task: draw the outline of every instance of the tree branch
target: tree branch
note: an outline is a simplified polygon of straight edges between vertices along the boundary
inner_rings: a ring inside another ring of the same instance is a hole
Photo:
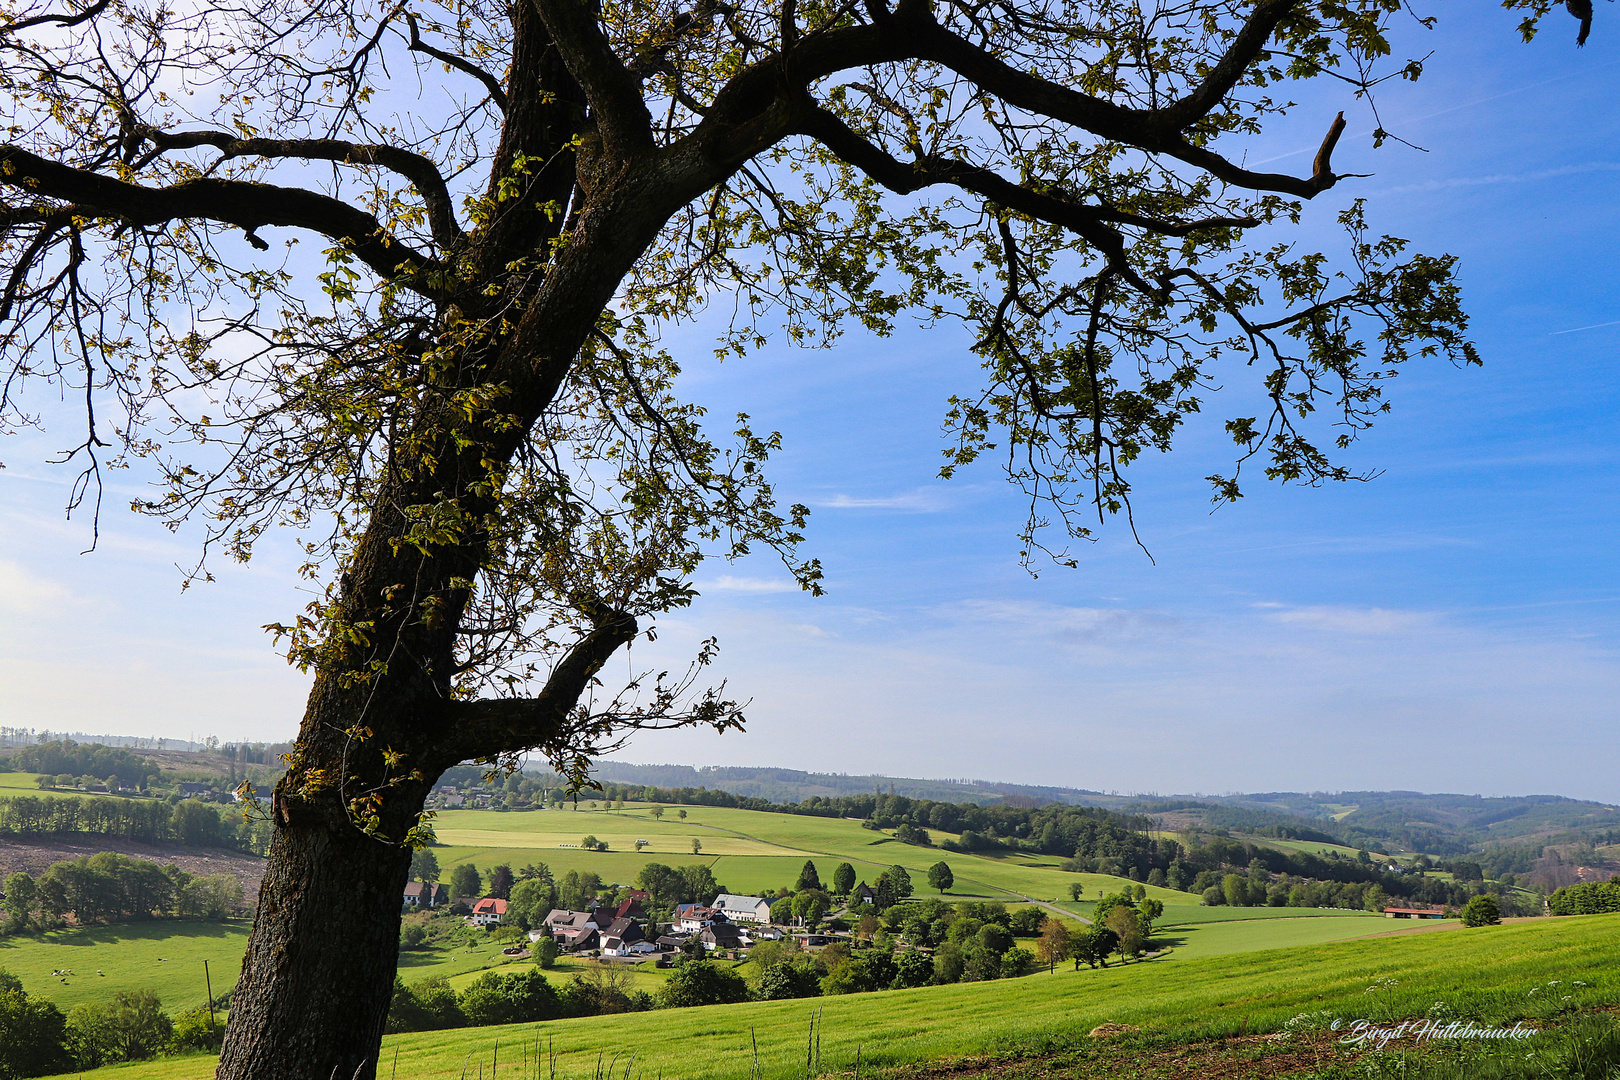
[[[406,17],[410,35],[409,49],[432,57],[481,81],[503,114],[508,111],[508,100],[505,90],[495,76],[460,56],[435,48],[422,41],[416,17],[407,11]]]
[[[975,193],[1008,208],[1062,226],[1084,238],[1107,257],[1112,268],[1145,293],[1154,289],[1128,265],[1123,236],[1103,222],[1097,209],[1018,186],[988,169],[952,159],[928,158],[909,164],[899,160],[857,134],[828,110],[813,107],[801,125],[800,132],[818,140],[840,158],[900,195],[945,182]],[[1218,224],[1259,224],[1251,219],[1235,219]]]
[[[605,150],[613,157],[628,157],[653,147],[652,119],[641,94],[639,83],[615,54],[592,9],[580,0],[532,0],[571,74],[584,89]]]
[[[420,270],[437,267],[437,261],[392,238],[373,216],[331,197],[302,189],[243,181],[200,178],[161,188],[148,188],[51,161],[18,147],[0,144],[0,183],[34,196],[72,202],[85,214],[120,219],[134,225],[157,225],[176,220],[210,220],[242,228],[253,245],[263,250],[269,246],[255,234],[257,229],[268,225],[309,229],[347,244],[364,263],[384,279],[402,283],[424,295],[438,295],[420,280]]]
[[[515,753],[545,745],[558,737],[581,696],[613,653],[636,637],[639,630],[635,617],[621,611],[602,611],[596,615],[594,628],[571,647],[554,669],[538,696],[527,699],[493,699],[451,702],[447,709],[447,736],[436,744],[434,752],[448,764],[506,753]]]
[[[434,239],[444,247],[454,246],[463,233],[453,214],[452,202],[444,178],[432,160],[418,153],[385,144],[359,144],[333,139],[280,139],[254,138],[242,139],[225,132],[207,131],[170,133],[144,126],[135,129],[131,156],[142,140],[152,143],[155,149],[134,163],[138,169],[163,151],[208,145],[220,150],[224,157],[298,158],[361,165],[378,165],[409,179],[423,200]]]

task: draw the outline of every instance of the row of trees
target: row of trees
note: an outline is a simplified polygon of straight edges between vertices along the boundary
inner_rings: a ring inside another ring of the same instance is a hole
[[[162,779],[162,768],[155,762],[122,748],[93,744],[81,744],[69,739],[22,747],[9,757],[7,768],[18,771],[53,775],[89,776],[101,780],[115,775],[122,784],[143,790]]]
[[[239,913],[245,907],[242,886],[234,875],[192,875],[173,865],[163,866],[107,852],[51,865],[37,880],[23,872],[12,873],[5,883],[3,932],[13,934],[64,926],[67,915],[80,925],[145,920],[165,916],[223,919]]]
[[[105,1065],[152,1058],[160,1054],[219,1049],[224,1030],[224,1016],[215,1016],[206,1005],[172,1017],[163,1012],[161,999],[151,990],[119,991],[107,1000],[79,1005],[65,1016],[54,1003],[27,995],[18,979],[0,968],[0,1078],[24,1078],[92,1069]]]
[[[177,798],[171,801],[99,798],[95,797],[18,796],[0,798],[0,835],[28,838],[79,833],[110,836],[149,843],[170,843],[193,847],[215,847],[264,853],[269,843],[269,823],[246,818],[240,811]]]
[[[1620,912],[1620,876],[1603,883],[1591,882],[1568,886],[1555,890],[1548,899],[1547,906],[1552,915],[1559,916]]]
[[[555,987],[537,967],[513,973],[487,972],[457,993],[441,976],[408,985],[396,976],[386,1027],[390,1033],[537,1021],[676,1007],[733,1003],[749,999],[747,982],[734,971],[701,957],[683,958],[657,995],[630,988],[630,971],[619,965],[599,962]]]

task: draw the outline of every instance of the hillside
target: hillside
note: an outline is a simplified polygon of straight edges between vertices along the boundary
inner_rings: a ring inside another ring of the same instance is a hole
[[[1021,1060],[1032,1067],[1015,1075],[1198,1077],[1265,1076],[1331,1062],[1351,1063],[1368,1048],[1334,1049],[1326,1025],[1334,1018],[1433,1016],[1436,1001],[1451,1014],[1505,1027],[1522,1018],[1531,1028],[1567,1023],[1575,1009],[1594,1013],[1620,1003],[1620,977],[1611,959],[1620,943],[1620,916],[1589,916],[1499,927],[1316,945],[1199,960],[1180,954],[1102,970],[1061,968],[1016,979],[798,1001],[762,1002],[388,1036],[381,1050],[391,1076],[451,1080],[505,1067],[519,1076],[660,1076],[670,1080],[719,1080],[852,1075],[858,1058],[863,1076],[1009,1076]],[[198,1056],[120,1066],[80,1075],[87,1080],[205,1080],[215,1068],[213,1058]],[[1141,1030],[1123,1042],[1086,1038],[1105,1022]],[[1300,1019],[1312,1022],[1322,1038],[1267,1036]],[[953,1068],[940,1058],[989,1054],[997,1059]],[[1289,1070],[1256,1067],[1265,1058]],[[1542,993],[1549,983],[1572,993]]]
[[[1021,802],[1057,802],[1084,805],[1103,805],[1119,801],[1099,793],[1075,788],[1033,786],[977,780],[916,778],[819,773],[773,767],[736,767],[669,765],[643,765],[603,760],[592,773],[601,782],[673,788],[706,788],[723,790],[745,798],[759,798],[776,803],[800,802],[810,799],[885,792],[934,801],[992,803],[1010,800]]]
[[[1327,793],[1278,792],[1213,796],[1128,796],[1079,788],[1025,785],[978,780],[936,779],[818,773],[765,767],[696,767],[681,765],[640,765],[608,761],[600,763],[593,776],[608,789],[653,786],[665,791],[723,791],[739,798],[786,804],[884,793],[942,802],[1032,807],[1054,803],[1105,808],[1126,814],[1150,814],[1162,828],[1177,831],[1192,829],[1301,840],[1386,852],[1419,852],[1444,859],[1508,845],[1620,843],[1620,807],[1554,795],[1486,797],[1476,795],[1370,791]]]

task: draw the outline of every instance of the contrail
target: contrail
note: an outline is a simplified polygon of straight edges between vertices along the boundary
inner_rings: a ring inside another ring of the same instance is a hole
[[[1556,336],[1598,328],[1620,325],[1620,320],[1614,321],[1571,329],[1563,331],[1553,332],[1548,336]]]

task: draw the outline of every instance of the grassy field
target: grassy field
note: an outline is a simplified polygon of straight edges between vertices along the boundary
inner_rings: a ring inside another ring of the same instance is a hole
[[[848,1072],[858,1050],[865,1068],[890,1066],[954,1055],[1013,1049],[1031,1052],[1077,1044],[1098,1023],[1136,1024],[1148,1033],[1192,1037],[1274,1030],[1302,1011],[1376,1020],[1420,1015],[1441,1000],[1459,1015],[1486,1022],[1554,1017],[1576,1008],[1620,1003],[1620,970],[1611,961],[1620,943],[1620,915],[1546,920],[1459,932],[1314,945],[1197,960],[1175,953],[1162,959],[1099,970],[1061,970],[1013,980],[800,1001],[663,1011],[505,1027],[409,1034],[384,1040],[383,1068],[417,1080],[460,1077],[492,1063],[498,1039],[500,1060],[513,1080],[533,1073],[537,1053],[556,1052],[558,1077],[574,1080],[591,1076],[609,1060],[630,1076],[679,1080],[742,1080],[753,1072],[752,1040],[757,1039],[761,1077],[803,1076],[808,1022],[819,1011],[822,1072]],[[166,1059],[79,1076],[126,1080],[205,1080],[214,1067],[211,1058]]]
[[[793,884],[806,858],[813,860],[825,881],[840,862],[850,861],[860,878],[872,882],[888,865],[901,864],[911,873],[919,894],[926,894],[926,869],[937,861],[946,860],[955,874],[952,898],[1015,901],[1025,897],[1048,901],[1067,896],[1070,883],[1080,881],[1088,897],[1119,890],[1125,879],[1062,872],[1055,859],[1017,855],[998,857],[964,854],[902,844],[889,835],[862,828],[859,821],[696,806],[685,807],[689,818],[682,822],[671,809],[660,822],[650,815],[651,806],[636,806],[621,810],[544,811],[525,813],[456,810],[440,812],[434,827],[443,847],[434,849],[443,869],[469,861],[485,872],[495,865],[545,861],[558,875],[572,869],[593,870],[610,882],[630,883],[641,866],[652,860],[677,865],[698,861],[709,862],[717,879],[734,891],[748,893]],[[1148,891],[1168,905],[1198,905],[1197,896],[1153,887]],[[590,853],[573,846],[587,833],[609,843],[608,853]],[[702,854],[695,858],[689,849],[693,837],[702,842]],[[636,838],[650,841],[645,853],[633,851]]]
[[[154,989],[170,1014],[206,1003],[204,960],[208,961],[214,994],[222,994],[236,984],[249,930],[242,922],[221,924],[184,921],[157,921],[109,927],[56,931],[39,938],[11,937],[0,939],[0,966],[19,978],[28,993],[50,999],[65,1011],[80,1003],[109,999],[115,991]],[[71,970],[72,976],[52,976],[56,970]]]
[[[40,789],[37,782],[39,774],[19,772],[0,773],[0,797],[29,794],[34,795],[81,796],[116,797],[104,792],[88,792],[70,788],[54,789]]]

